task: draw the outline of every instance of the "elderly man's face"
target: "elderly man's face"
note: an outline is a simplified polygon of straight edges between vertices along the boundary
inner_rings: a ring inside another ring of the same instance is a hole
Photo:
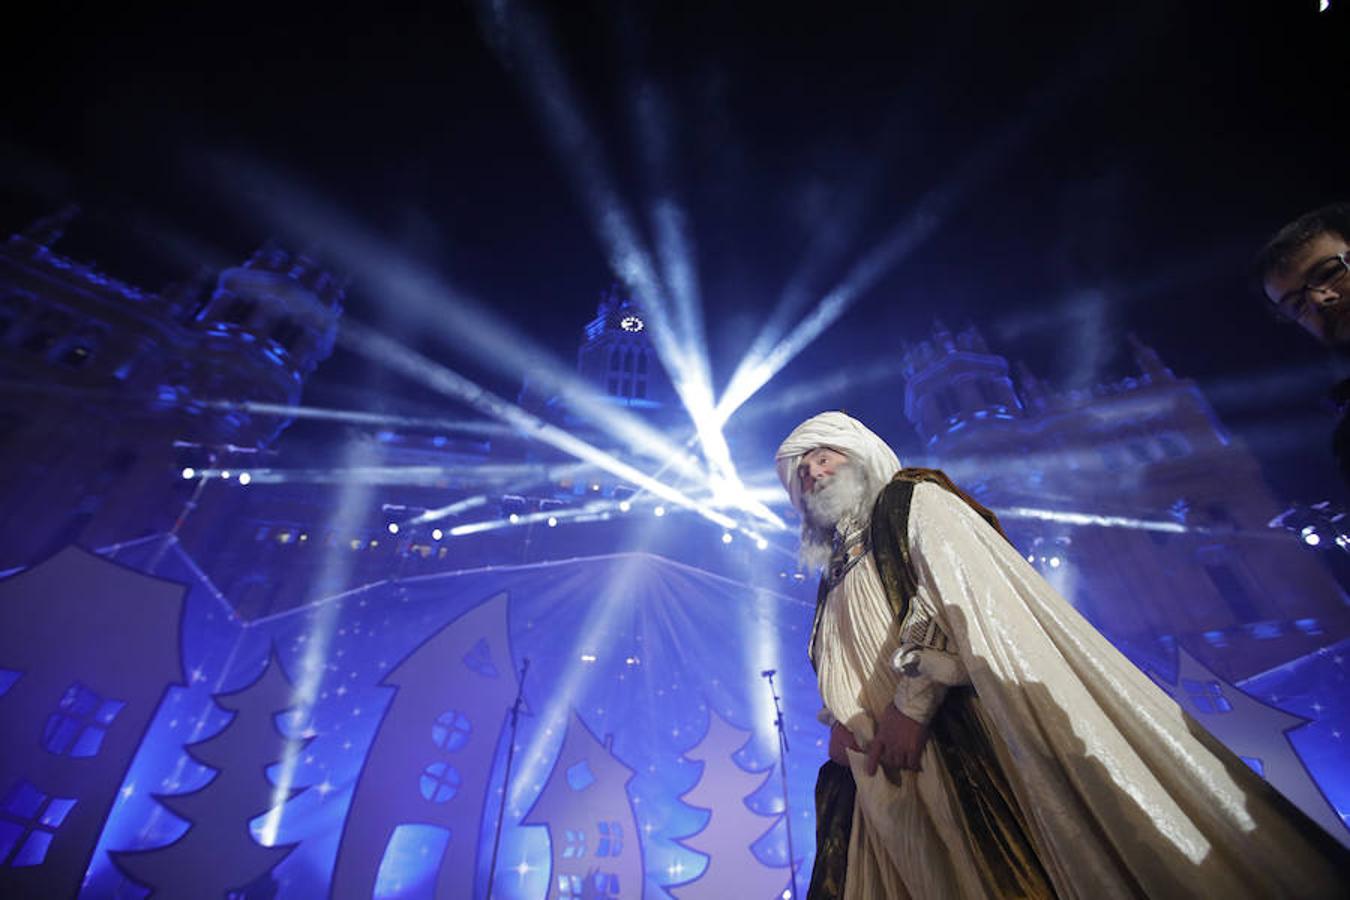
[[[847,464],[848,458],[844,453],[828,448],[821,447],[813,449],[804,455],[798,467],[798,477],[802,495],[809,495],[814,492],[818,484],[827,481],[841,465]]]
[[[1304,246],[1281,271],[1267,276],[1264,283],[1265,294],[1286,315],[1327,346],[1350,346],[1350,278],[1345,277],[1345,265],[1336,259],[1350,249],[1350,244],[1339,235],[1324,232]]]

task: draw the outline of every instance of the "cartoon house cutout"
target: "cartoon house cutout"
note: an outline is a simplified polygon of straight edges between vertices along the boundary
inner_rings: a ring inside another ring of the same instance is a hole
[[[1180,706],[1193,716],[1216,738],[1245,761],[1282,794],[1330,833],[1339,837],[1345,834],[1345,826],[1310,774],[1287,737],[1288,731],[1306,724],[1308,720],[1264,703],[1221,679],[1184,649],[1179,648],[1177,683],[1169,684],[1156,673],[1149,674]]]
[[[182,682],[179,642],[185,587],[133,571],[73,546],[0,583],[0,897],[73,897],[78,893],[92,853],[126,773],[169,684]]]
[[[434,897],[448,899],[473,897],[479,839],[491,771],[501,729],[518,690],[507,630],[507,594],[498,594],[450,623],[409,654],[381,683],[396,689],[363,766],[346,821],[332,881],[332,897],[366,899],[387,893],[398,894],[414,887],[407,880],[420,879],[419,895],[425,895],[426,882],[434,879]],[[412,845],[426,853],[408,853]]]
[[[573,711],[559,754],[549,779],[522,824],[547,826],[551,845],[551,873],[548,900],[577,900],[582,897],[603,900],[621,897],[641,897],[643,890],[642,852],[637,825],[627,793],[627,785],[635,773],[611,754],[610,741],[600,742]]]

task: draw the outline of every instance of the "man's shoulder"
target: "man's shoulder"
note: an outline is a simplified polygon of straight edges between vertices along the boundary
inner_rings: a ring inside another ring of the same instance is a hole
[[[926,502],[931,502],[933,495],[947,493],[943,483],[945,476],[939,469],[907,468],[898,471],[879,493],[874,509],[874,515],[880,514],[888,518],[907,513],[918,498],[927,498]]]

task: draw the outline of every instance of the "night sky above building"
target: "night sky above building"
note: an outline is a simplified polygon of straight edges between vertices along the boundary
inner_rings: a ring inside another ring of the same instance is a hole
[[[865,379],[929,333],[934,320],[980,327],[994,352],[1024,363],[1056,388],[1084,387],[1134,374],[1126,334],[1152,345],[1179,376],[1197,379],[1224,421],[1255,451],[1278,494],[1309,501],[1343,495],[1327,451],[1334,416],[1322,399],[1338,365],[1301,333],[1275,323],[1256,292],[1248,262],[1271,230],[1309,207],[1350,197],[1343,107],[1350,83],[1346,4],[1303,1],[1119,4],[899,4],[885,11],[807,5],[574,3],[553,6],[485,1],[411,7],[288,9],[272,4],[137,6],[87,13],[79,5],[47,4],[21,28],[5,28],[6,108],[0,151],[0,226],[10,233],[72,201],[85,210],[60,249],[151,290],[204,266],[236,265],[268,237],[315,251],[334,270],[352,273],[346,313],[511,398],[521,380],[471,352],[476,339],[428,328],[436,308],[402,309],[352,256],[353,237],[385,264],[418,266],[454,295],[468,296],[568,366],[599,296],[616,278],[613,249],[600,234],[605,210],[625,209],[648,247],[658,243],[652,212],[663,198],[683,210],[688,265],[701,297],[714,385],[723,386],[775,306],[797,289],[793,325],[842,284],[861,285],[846,313],[776,376],[727,428],[741,470],[759,470],[780,433],[819,408],[845,407],[874,425],[906,455],[923,452],[901,409],[898,377]],[[340,350],[307,385],[307,401],[348,408],[428,412],[447,402]],[[860,373],[854,384],[792,405],[787,391],[821,382],[840,371]]]

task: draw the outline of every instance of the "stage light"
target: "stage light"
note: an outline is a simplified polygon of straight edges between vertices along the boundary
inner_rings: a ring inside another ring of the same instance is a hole
[[[1140,530],[1173,533],[1186,533],[1191,530],[1187,526],[1174,522],[1138,519],[1118,516],[1108,516],[1024,507],[1013,507],[996,510],[1001,518],[1018,518],[1059,522],[1076,525],[1092,525],[1104,527],[1120,527]]]
[[[487,504],[488,498],[485,494],[464,499],[440,508],[425,511],[409,521],[409,525],[419,525],[458,515],[463,512]]]
[[[598,658],[593,654],[586,653],[580,656],[581,662],[591,663],[595,662]]]
[[[550,516],[547,520],[547,526],[551,528],[557,527],[558,523],[558,519],[554,516]]]
[[[1309,546],[1318,546],[1321,542],[1321,537],[1314,526],[1309,525],[1304,527],[1300,532],[1302,540]]]
[[[756,540],[756,545],[759,550],[766,550],[768,547],[768,542],[765,538],[760,538]]]
[[[511,513],[508,517],[508,521],[512,524],[517,524],[520,520],[520,515],[516,513]]]
[[[387,527],[388,531],[391,535],[397,535],[400,531],[398,523],[390,522]]]
[[[1052,568],[1058,568],[1061,564],[1061,558],[1057,556],[1053,556],[1049,559],[1049,563]]]
[[[433,540],[438,541],[442,540],[444,534],[441,528],[434,528],[431,533]]]
[[[252,480],[252,475],[248,472],[242,472],[238,477],[239,484],[244,485],[248,485]]]
[[[732,542],[733,538],[732,534],[728,532],[724,532],[721,539],[724,544],[729,544]]]
[[[627,512],[631,510],[631,503],[626,500],[619,502],[618,507],[621,512]]]
[[[658,505],[653,510],[653,515],[657,517],[663,517],[666,513],[665,507]]]
[[[221,479],[226,480],[231,479],[231,472],[228,470],[222,470],[219,474]]]
[[[181,474],[182,478],[186,480],[190,480],[195,478],[197,474],[196,470],[191,467],[183,467]]]

